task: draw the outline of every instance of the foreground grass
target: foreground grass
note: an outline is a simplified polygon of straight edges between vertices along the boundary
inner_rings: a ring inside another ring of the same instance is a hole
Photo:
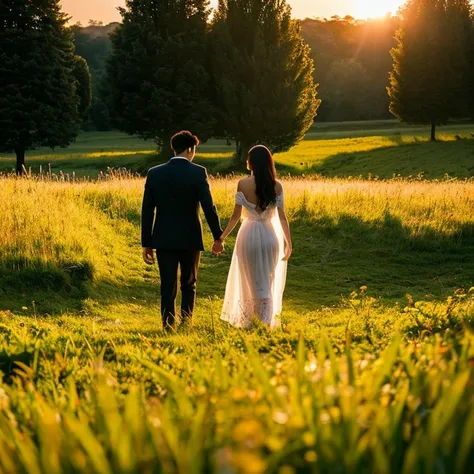
[[[469,472],[474,459],[474,334],[474,258],[474,191],[470,182],[322,180],[285,180],[286,200],[294,234],[295,254],[290,264],[282,331],[270,333],[260,326],[248,331],[233,330],[218,320],[232,248],[221,259],[204,254],[199,290],[200,296],[194,327],[167,336],[160,328],[157,271],[141,264],[139,243],[140,204],[143,187],[142,179],[107,179],[96,183],[8,179],[0,179],[0,360],[0,473],[198,473],[202,472],[231,473],[396,473]],[[214,179],[213,189],[222,217],[231,216],[236,180]],[[206,232],[207,247],[212,237]]]
[[[472,158],[474,151],[474,124],[457,124],[440,127],[438,143],[428,143],[429,134],[426,127],[404,126],[395,121],[376,122],[359,122],[319,124],[310,131],[303,142],[289,152],[276,155],[277,165],[281,173],[296,175],[317,175],[337,177],[370,177],[390,178],[394,176],[413,177],[421,175],[428,179],[441,179],[447,175],[459,178],[470,178],[474,176]],[[96,177],[110,168],[125,168],[143,174],[150,167],[156,164],[155,145],[117,132],[83,133],[74,145],[66,149],[31,151],[26,162],[34,173],[51,171],[58,174],[60,170],[69,175]],[[198,162],[208,167],[212,174],[229,174],[233,168],[232,159],[234,145],[221,140],[211,140],[199,148]],[[14,166],[14,156],[4,154],[0,159],[0,170],[10,171]]]

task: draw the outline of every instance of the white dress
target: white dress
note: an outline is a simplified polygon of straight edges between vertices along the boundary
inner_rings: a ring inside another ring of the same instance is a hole
[[[237,237],[227,283],[224,303],[221,318],[236,327],[243,328],[249,327],[255,318],[272,328],[278,327],[281,323],[278,317],[282,311],[282,301],[286,282],[287,262],[283,261],[284,255],[284,236],[278,213],[278,208],[284,209],[284,194],[277,196],[276,204],[271,205],[262,213],[258,213],[257,206],[247,201],[243,192],[237,192],[235,204],[243,206],[243,222]]]

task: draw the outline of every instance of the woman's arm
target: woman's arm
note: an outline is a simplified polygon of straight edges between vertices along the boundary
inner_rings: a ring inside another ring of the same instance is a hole
[[[283,192],[284,192],[282,184],[279,182],[277,182],[276,190],[278,195],[277,200],[277,204],[279,217],[284,235],[285,244],[284,255],[284,261],[288,261],[292,254],[292,240],[290,227],[288,219],[285,211],[284,200]]]
[[[288,219],[284,208],[278,208],[278,212],[284,235],[285,244],[284,257],[283,261],[287,261],[290,259],[293,250],[292,245],[292,241],[291,232]]]
[[[240,220],[242,213],[242,206],[236,204],[234,210],[233,214],[225,230],[220,239],[222,241],[224,241],[232,232],[233,231]]]

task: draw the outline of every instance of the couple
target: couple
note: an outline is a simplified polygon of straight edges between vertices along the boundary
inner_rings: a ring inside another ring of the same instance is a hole
[[[275,166],[271,152],[265,146],[256,146],[249,152],[248,167],[253,175],[238,182],[234,212],[225,231],[222,230],[216,208],[213,201],[206,169],[192,163],[200,140],[187,130],[172,136],[171,145],[175,157],[165,164],[152,168],[147,175],[142,211],[142,244],[144,261],[150,265],[154,264],[155,250],[161,278],[161,310],[164,329],[174,328],[175,320],[175,303],[178,287],[178,267],[181,274],[180,280],[182,295],[181,316],[183,324],[191,321],[195,305],[198,269],[201,253],[204,249],[199,209],[201,205],[214,238],[213,253],[217,255],[223,253],[225,240],[243,216],[243,223],[238,234],[229,274],[221,319],[239,328],[249,327],[256,318],[273,329],[278,326],[286,280],[287,262],[292,252],[291,234],[284,208],[283,187],[276,179]]]

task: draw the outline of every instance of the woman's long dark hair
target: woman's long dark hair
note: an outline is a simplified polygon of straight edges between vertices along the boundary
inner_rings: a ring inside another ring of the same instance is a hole
[[[268,148],[261,145],[257,145],[250,150],[248,160],[255,179],[256,187],[256,192],[258,200],[258,206],[262,211],[266,210],[268,206],[276,201],[276,193],[275,189],[276,181],[276,172],[274,160],[272,154]]]

